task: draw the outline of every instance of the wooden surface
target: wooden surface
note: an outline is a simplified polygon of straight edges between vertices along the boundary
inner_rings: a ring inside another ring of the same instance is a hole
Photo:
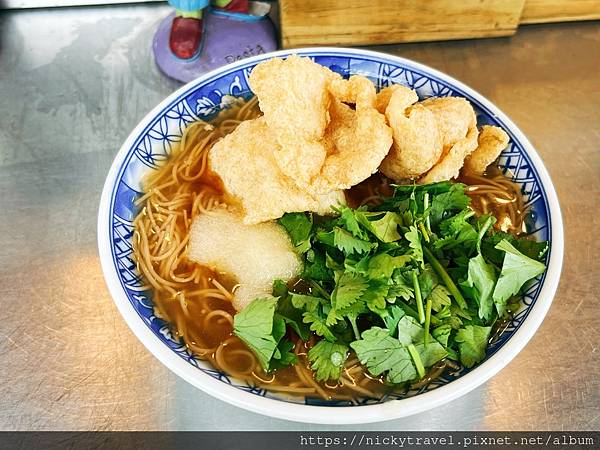
[[[525,0],[433,0],[423,1],[401,0],[355,0],[348,2],[337,0],[280,0],[280,13],[283,48],[313,45],[356,45],[457,39],[479,37],[505,36],[514,34],[518,25]]]
[[[600,19],[600,0],[526,0],[523,10],[520,22],[524,24],[533,23],[558,22],[568,21],[587,20]]]

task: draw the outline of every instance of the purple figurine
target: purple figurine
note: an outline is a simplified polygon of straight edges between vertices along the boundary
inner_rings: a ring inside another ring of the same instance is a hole
[[[157,64],[166,75],[184,82],[189,82],[203,73],[233,61],[275,50],[277,46],[273,25],[267,16],[271,6],[267,3],[244,0],[211,0],[184,0],[168,0],[176,9],[175,13],[168,16],[160,25],[154,37],[153,48]]]

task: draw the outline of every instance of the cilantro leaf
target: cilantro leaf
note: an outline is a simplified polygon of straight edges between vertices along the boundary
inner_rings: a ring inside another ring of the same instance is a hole
[[[350,255],[354,253],[365,253],[374,248],[376,244],[361,239],[354,236],[349,232],[339,227],[334,227],[332,231],[328,232],[321,231],[317,233],[317,239],[324,244],[338,249],[346,255]]]
[[[273,317],[273,321],[272,336],[274,341],[278,343],[273,354],[273,359],[280,359],[282,355],[279,348],[279,344],[281,339],[285,334],[286,330],[286,324],[284,319],[279,315],[276,312]]]
[[[468,219],[474,216],[475,212],[469,208],[465,208],[455,215],[444,220],[440,222],[439,227],[440,233],[443,235],[457,235],[467,226],[471,228],[473,232],[475,231],[472,225],[468,221]]]
[[[330,326],[334,325],[341,321],[346,317],[349,319],[355,331],[355,335],[358,336],[359,334],[357,331],[356,320],[360,314],[368,312],[365,302],[361,298],[353,303],[341,309],[337,308],[331,308],[327,316],[326,323],[329,327]]]
[[[445,357],[447,353],[443,346],[438,342],[431,339],[426,347],[424,343],[424,335],[425,331],[423,327],[412,317],[406,315],[400,319],[398,326],[398,339],[402,345],[407,346],[414,344],[421,362],[425,368],[430,367],[438,361]]]
[[[287,295],[288,294],[288,290],[286,282],[280,279],[277,279],[273,281],[272,293],[274,297],[282,297]]]
[[[380,241],[387,243],[399,240],[401,237],[397,230],[398,226],[402,224],[402,217],[397,213],[389,211],[384,213],[382,212],[369,213],[361,211],[356,211],[356,217],[359,222]]]
[[[292,305],[296,308],[301,310],[310,311],[316,311],[319,305],[324,304],[325,300],[319,297],[317,297],[306,295],[294,293],[290,293],[290,297]]]
[[[309,328],[302,322],[302,309],[293,304],[292,295],[297,295],[288,293],[287,284],[282,280],[278,279],[273,282],[273,288],[272,292],[273,296],[279,298],[276,309],[276,313],[283,318],[288,325],[304,340],[308,340],[309,336]]]
[[[468,272],[468,276],[466,282],[468,286],[474,288],[475,292],[475,297],[479,306],[478,314],[480,318],[490,321],[492,317],[493,305],[492,294],[496,284],[496,275],[493,266],[485,261],[480,252],[474,258],[469,259]]]
[[[329,328],[326,323],[326,317],[322,316],[319,311],[307,311],[303,313],[303,322],[310,325],[310,330],[314,332],[319,336],[324,337],[327,341],[335,342],[336,338]]]
[[[449,324],[445,324],[437,327],[432,330],[432,335],[439,343],[445,347],[448,347],[448,342],[452,328]]]
[[[453,329],[457,330],[461,328],[463,324],[462,319],[458,315],[454,313],[451,306],[446,306],[439,312],[434,316],[442,326],[447,325]]]
[[[309,339],[309,329],[303,321],[302,310],[293,305],[291,294],[280,298],[278,302],[277,312],[283,319],[296,333],[301,339],[305,341]]]
[[[460,359],[461,362],[465,367],[470,368],[484,359],[486,354],[486,350],[491,330],[491,327],[484,327],[473,325],[468,325],[463,328],[459,329],[455,337],[455,341],[458,342]]]
[[[356,237],[362,239],[367,239],[365,232],[361,228],[358,221],[356,216],[355,211],[348,207],[342,207],[340,210],[340,217],[337,219],[342,226]]]
[[[336,226],[333,231],[333,242],[335,247],[336,247],[347,255],[354,253],[366,253],[375,247],[375,244],[358,238],[354,236],[349,232]]]
[[[275,312],[278,298],[257,298],[234,316],[234,332],[254,353],[265,371],[269,370],[269,363],[276,353],[281,357],[280,352],[277,352],[279,341],[285,333],[285,321],[279,317],[276,317]]]
[[[533,240],[526,237],[517,239],[516,244],[516,248],[523,254],[528,257],[537,261],[541,261],[548,250],[549,246],[548,241],[538,242]]]
[[[312,370],[315,371],[315,377],[317,381],[335,380],[339,379],[345,362],[348,356],[348,352],[349,348],[343,344],[329,342],[325,340],[321,340],[313,347],[308,351],[308,358]]]
[[[427,192],[427,193],[436,195],[450,191],[450,190],[455,183],[450,181],[443,181],[441,182],[418,185],[393,185],[395,190],[394,197],[397,197],[403,195],[409,195],[413,193],[418,194]]]
[[[446,287],[441,284],[437,284],[433,289],[427,298],[432,300],[432,309],[437,312],[441,310],[444,306],[449,306],[451,303],[450,294]]]
[[[386,300],[389,290],[389,286],[385,280],[369,280],[368,287],[361,297],[361,300],[365,302],[366,306],[373,311],[381,310],[385,308],[387,303]]]
[[[460,183],[453,183],[447,192],[441,193],[433,196],[431,203],[430,212],[429,216],[432,226],[436,226],[449,214],[455,211],[459,211],[465,209],[470,203],[470,197],[464,193],[465,185]]]
[[[326,257],[324,252],[316,252],[310,249],[306,254],[304,265],[304,269],[301,277],[307,280],[328,281],[333,279],[332,273],[326,264]]]
[[[394,270],[405,266],[406,263],[410,262],[411,258],[409,255],[390,256],[388,253],[380,253],[370,258],[369,257],[366,271],[366,275],[371,278],[383,278],[388,279],[393,275]]]
[[[423,330],[422,326],[412,317],[406,315],[401,318],[397,326],[398,330],[398,339],[401,344],[405,346],[409,345],[414,342],[418,340],[419,336],[422,336]]]
[[[377,327],[373,327],[363,333],[360,340],[354,341],[350,345],[356,353],[361,363],[366,366],[370,373],[375,377],[387,372],[386,378],[388,382],[397,384],[409,381],[417,377],[417,373],[408,350],[402,346],[398,340],[390,336],[388,330]]]
[[[390,305],[385,311],[382,317],[387,328],[392,336],[396,334],[397,326],[400,319],[406,315],[405,311],[401,307],[397,305]]]
[[[530,236],[516,237],[510,233],[502,232],[496,232],[490,236],[485,237],[482,241],[482,253],[486,260],[496,265],[501,266],[504,258],[505,252],[494,247],[503,240],[505,240],[514,246],[519,252],[528,257],[537,261],[542,261],[549,247],[548,241],[539,242],[532,240]]]
[[[506,240],[503,240],[494,247],[504,251],[505,255],[500,276],[493,292],[493,300],[500,316],[504,314],[507,300],[518,293],[525,282],[543,273],[545,269],[545,265],[526,256],[521,253]]]
[[[405,233],[405,237],[409,242],[409,247],[412,249],[411,254],[415,260],[422,267],[424,266],[423,251],[418,230],[415,226],[410,226],[409,231]]]
[[[281,340],[278,345],[277,350],[278,355],[279,355],[278,359],[272,359],[269,365],[269,371],[271,371],[291,365],[296,364],[298,361],[297,356],[292,351],[294,345],[291,341],[285,340]]]
[[[442,238],[434,242],[433,246],[436,250],[443,249],[452,249],[463,245],[469,252],[474,249],[479,238],[478,233],[472,225],[467,220],[474,215],[474,211],[468,208],[463,210],[456,215],[442,221],[439,225],[440,234]]]
[[[369,286],[368,279],[361,275],[351,272],[345,272],[340,278],[332,295],[332,305],[334,309],[341,310],[349,306],[360,299],[360,298]]]
[[[294,246],[299,253],[305,253],[310,247],[310,238],[312,230],[313,222],[312,214],[299,212],[295,213],[285,213],[278,221],[287,231]]]
[[[415,347],[420,357],[422,363],[425,368],[429,368],[439,361],[446,357],[448,353],[440,343],[434,340],[430,340],[430,341],[426,346],[423,342],[415,343]]]
[[[430,265],[426,265],[424,270],[418,275],[418,281],[422,296],[423,299],[425,299],[429,296],[433,289],[438,283],[438,278],[435,272]]]
[[[406,280],[400,271],[395,271],[392,277],[392,284],[389,290],[388,294],[388,298],[401,298],[407,301],[411,299],[414,295],[414,290],[412,286],[408,284]]]

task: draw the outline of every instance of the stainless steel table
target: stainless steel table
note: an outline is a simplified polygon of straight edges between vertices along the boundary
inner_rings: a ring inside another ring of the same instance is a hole
[[[179,86],[161,75],[154,65],[150,47],[152,34],[169,9],[163,5],[0,12],[0,426],[2,430],[320,430],[332,427],[292,423],[251,414],[200,392],[170,373],[135,339],[114,307],[103,280],[96,245],[96,213],[103,180],[122,141],[146,112]],[[587,23],[525,27],[513,38],[388,46],[377,49],[424,62],[465,82],[495,102],[524,130],[543,157],[557,188],[565,220],[566,253],[562,280],[549,315],[527,348],[497,376],[473,392],[439,409],[401,420],[344,429],[385,430],[600,430],[600,204],[600,25]]]

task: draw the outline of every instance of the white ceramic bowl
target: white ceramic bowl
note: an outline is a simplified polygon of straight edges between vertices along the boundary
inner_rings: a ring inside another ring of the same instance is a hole
[[[98,228],[99,251],[106,282],[117,307],[136,336],[157,359],[182,378],[207,393],[232,404],[264,415],[304,422],[339,424],[363,423],[388,420],[414,414],[453,400],[482,384],[500,370],[521,351],[539,327],[551,304],[559,279],[563,256],[563,230],[560,209],[552,182],[538,154],[520,130],[494,105],[479,94],[458,81],[429,67],[398,57],[364,50],[335,48],[310,48],[266,54],[236,62],[209,73],[186,85],[168,97],[149,113],[131,133],[117,154],[106,180],[99,209]],[[551,240],[551,249],[547,256],[547,270],[526,292],[519,311],[506,331],[488,350],[486,359],[475,368],[441,378],[427,387],[382,402],[366,399],[358,405],[307,398],[288,398],[231,378],[190,354],[181,342],[173,338],[166,323],[154,315],[150,292],[141,290],[143,283],[131,258],[132,221],[137,211],[132,201],[142,192],[140,181],[143,174],[157,168],[166,157],[189,123],[199,119],[207,120],[219,112],[223,95],[250,95],[247,78],[252,67],[261,61],[276,56],[284,57],[292,53],[307,56],[343,75],[362,74],[372,79],[378,89],[393,83],[401,83],[415,89],[421,97],[454,95],[467,98],[475,106],[479,124],[499,125],[509,133],[511,142],[500,158],[500,165],[514,174],[513,179],[521,184],[524,197],[532,212],[528,225],[538,239]]]

